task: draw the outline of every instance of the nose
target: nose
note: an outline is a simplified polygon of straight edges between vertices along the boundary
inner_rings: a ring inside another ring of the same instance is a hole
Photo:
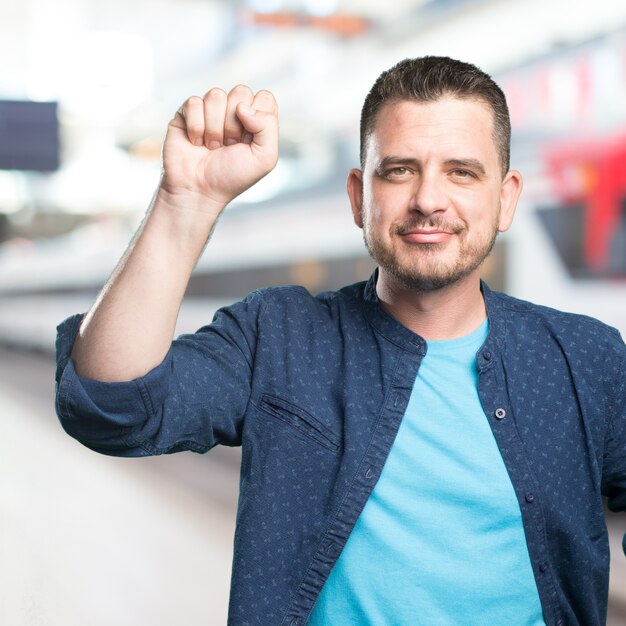
[[[423,172],[420,176],[416,177],[415,186],[413,192],[411,209],[419,212],[425,215],[430,215],[436,212],[445,210],[448,206],[448,198],[443,183],[434,172]]]

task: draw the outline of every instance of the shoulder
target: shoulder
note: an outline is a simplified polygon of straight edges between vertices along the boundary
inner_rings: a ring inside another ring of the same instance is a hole
[[[562,347],[584,352],[588,350],[613,352],[618,356],[623,355],[626,348],[619,331],[615,328],[593,317],[577,313],[563,311],[516,298],[506,294],[486,289],[485,293],[488,310],[497,318],[501,318],[504,323],[507,338],[517,338],[521,341],[532,341],[541,337],[550,338]]]
[[[361,300],[354,294],[337,291],[329,291],[318,294],[313,294],[303,286],[281,286],[263,288],[249,294],[245,300],[254,302],[253,308],[255,313],[251,320],[249,316],[246,321],[251,330],[255,343],[260,342],[265,345],[299,347],[303,350],[308,346],[317,346],[320,341],[340,343],[346,333],[362,335],[367,325]]]
[[[264,307],[272,309],[291,309],[296,308],[302,312],[309,311],[327,312],[333,309],[355,306],[357,307],[364,302],[365,282],[350,285],[337,290],[327,291],[316,294],[312,293],[303,286],[291,285],[261,288],[248,295],[246,299],[253,299],[258,298]]]
[[[303,286],[292,285],[278,286],[260,288],[249,293],[243,299],[222,306],[216,310],[211,324],[202,328],[212,328],[226,324],[234,324],[256,331],[268,325],[273,326],[298,325],[316,323],[325,320],[336,320],[340,317],[346,318],[345,312],[350,309],[351,316],[359,316],[365,302],[364,295],[366,283],[362,282],[334,291],[328,291],[318,294],[313,294]]]

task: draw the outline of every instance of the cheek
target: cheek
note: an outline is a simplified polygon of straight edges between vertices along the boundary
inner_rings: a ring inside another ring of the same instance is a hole
[[[459,216],[471,226],[472,224],[492,226],[498,222],[500,211],[500,199],[498,194],[484,193],[470,193],[457,198],[455,204],[458,208]]]
[[[381,209],[380,199],[373,193],[371,188],[365,188],[363,193],[362,214],[364,225],[370,227],[379,223],[383,217],[383,213]],[[374,197],[378,198],[376,201]]]
[[[370,205],[364,216],[364,224],[365,228],[370,235],[379,240],[387,240],[391,238],[394,223],[391,216],[378,205]]]
[[[396,220],[401,220],[404,215],[404,211],[409,204],[407,197],[407,191],[400,186],[386,185],[378,185],[374,184],[369,189],[365,189],[363,198],[364,202],[364,207],[369,215],[371,221],[381,224],[387,223],[391,223]]]

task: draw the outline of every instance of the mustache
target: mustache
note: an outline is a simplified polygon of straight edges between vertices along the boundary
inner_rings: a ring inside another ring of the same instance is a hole
[[[399,235],[405,235],[417,230],[425,229],[428,230],[435,230],[455,234],[462,232],[465,228],[464,224],[459,221],[452,221],[440,218],[436,218],[431,216],[426,218],[417,216],[410,220],[394,227],[393,233]]]

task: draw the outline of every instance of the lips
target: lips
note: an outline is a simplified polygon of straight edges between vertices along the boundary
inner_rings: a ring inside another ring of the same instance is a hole
[[[453,235],[454,233],[442,230],[417,229],[406,232],[400,233],[402,239],[410,243],[442,243],[449,240]]]
[[[430,219],[426,220],[422,219],[416,219],[408,221],[401,225],[398,225],[395,229],[395,234],[400,236],[406,243],[429,244],[443,243],[449,240],[455,235],[460,234],[464,229],[464,224],[459,220],[453,220],[435,219],[432,215]]]

